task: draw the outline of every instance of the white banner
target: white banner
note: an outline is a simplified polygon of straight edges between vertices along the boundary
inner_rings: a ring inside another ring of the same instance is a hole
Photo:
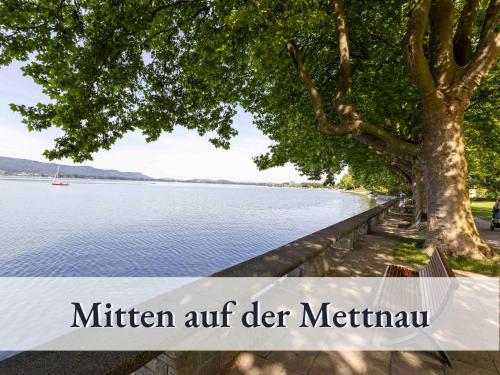
[[[160,351],[227,350],[336,350],[499,350],[499,279],[486,277],[460,278],[289,278],[0,278],[0,351],[51,350],[156,350]]]

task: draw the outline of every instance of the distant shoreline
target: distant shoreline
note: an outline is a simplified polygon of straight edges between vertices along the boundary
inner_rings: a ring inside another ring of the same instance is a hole
[[[281,183],[274,183],[270,182],[266,183],[256,182],[242,182],[226,180],[194,179],[163,179],[165,178],[155,179],[152,178],[146,179],[115,177],[95,177],[72,175],[71,176],[60,174],[60,179],[73,180],[106,181],[131,181],[156,183],[160,182],[165,183],[179,183],[202,184],[227,185],[259,186],[266,187],[294,188],[317,189],[322,189],[340,191],[340,189],[335,189],[316,182],[293,183],[289,182]],[[9,180],[33,180],[48,181],[54,177],[50,175],[13,174],[0,174],[0,179]]]

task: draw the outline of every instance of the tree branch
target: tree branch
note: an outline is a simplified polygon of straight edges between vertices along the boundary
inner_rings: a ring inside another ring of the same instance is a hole
[[[359,130],[362,133],[356,137],[365,139],[374,138],[378,141],[366,142],[369,147],[378,148],[382,147],[382,151],[388,153],[401,157],[410,156],[416,156],[420,150],[420,145],[418,144],[409,142],[401,139],[390,132],[380,127],[362,120]],[[378,146],[374,146],[376,142]]]
[[[402,178],[409,184],[413,183],[412,182],[412,178],[407,174],[405,170],[404,170],[396,163],[392,162],[390,165],[391,169],[398,175]]]
[[[480,83],[482,79],[487,75],[489,71],[495,64],[500,54],[500,32],[499,28],[500,18],[500,0],[490,0],[483,25],[478,45],[470,61],[464,66],[461,78],[467,87],[470,95]]]
[[[332,102],[340,117],[343,127],[351,127],[355,129],[355,136],[358,140],[379,151],[400,154],[413,154],[417,152],[417,146],[400,139],[384,129],[370,123],[361,120],[352,102],[351,93],[352,88],[351,75],[351,64],[349,42],[347,23],[342,0],[329,0],[336,16],[340,62],[339,77],[335,96]]]
[[[422,96],[426,97],[435,93],[435,84],[424,52],[423,45],[424,36],[428,20],[431,0],[417,0],[417,1],[410,15],[408,23],[408,28],[403,41],[404,55],[407,67],[413,80]]]
[[[414,173],[413,167],[414,161],[415,160],[408,160],[400,159],[396,158],[398,159],[394,159],[391,163],[395,165],[400,169],[406,173],[410,178],[411,180]]]
[[[357,113],[351,101],[351,66],[347,25],[342,0],[329,0],[336,15],[338,38],[339,38],[340,72],[335,96],[332,101],[333,105],[340,117],[340,124],[333,124],[328,119],[324,107],[323,101],[304,63],[300,50],[294,41],[290,40],[287,44],[288,51],[295,65],[300,78],[304,83],[310,95],[315,117],[319,125],[319,130],[323,133],[329,135],[339,135],[352,133],[357,140],[380,152],[387,152],[399,155],[416,155],[420,146],[402,140],[388,131],[375,125],[363,121]]]
[[[287,42],[287,48],[291,57],[295,64],[299,76],[304,83],[310,95],[315,117],[319,125],[320,132],[327,135],[341,135],[353,133],[357,140],[380,152],[384,152],[393,153],[399,156],[406,154],[411,155],[416,155],[419,149],[418,145],[404,141],[384,129],[361,120],[357,115],[349,116],[345,116],[345,109],[343,105],[339,106],[341,120],[341,124],[334,124],[329,121],[326,114],[321,96],[304,64],[299,48],[294,41]]]
[[[305,85],[310,95],[315,117],[319,125],[320,131],[326,134],[346,134],[353,131],[360,125],[360,121],[345,122],[343,125],[333,125],[328,119],[324,109],[323,101],[309,73],[304,64],[299,48],[293,40],[290,40],[287,44],[288,51],[295,65],[300,78]]]
[[[450,0],[431,0],[430,17],[430,52],[431,70],[436,86],[445,86],[453,80],[454,73],[457,67],[453,53],[453,2]]]
[[[348,110],[353,110],[351,103],[350,105],[351,95],[351,64],[347,26],[342,0],[330,0],[330,3],[335,12],[338,36],[338,45],[340,60],[339,64],[340,70],[338,82],[335,97],[333,102],[337,105],[337,109],[342,116],[349,115]],[[338,108],[344,104],[347,108]]]
[[[193,3],[193,1],[191,0],[178,0],[170,3],[164,4],[154,9],[153,10],[150,16],[150,21],[152,21],[157,15],[157,14],[166,9],[167,9],[178,6],[179,5],[183,5]]]
[[[479,7],[479,0],[466,0],[460,16],[457,26],[453,41],[453,49],[456,62],[459,66],[464,66],[470,60],[472,53],[472,46],[470,38]]]

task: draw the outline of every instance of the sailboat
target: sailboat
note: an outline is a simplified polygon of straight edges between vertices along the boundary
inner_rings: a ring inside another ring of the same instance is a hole
[[[52,185],[55,186],[68,186],[69,184],[69,183],[59,180],[58,179],[59,174],[60,166],[58,166],[56,174],[54,177],[52,181]]]

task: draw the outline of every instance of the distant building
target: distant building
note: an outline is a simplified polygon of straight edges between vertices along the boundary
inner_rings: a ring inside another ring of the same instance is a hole
[[[472,198],[477,198],[478,194],[477,195],[477,190],[475,188],[471,188],[470,190],[469,188],[469,197]]]

